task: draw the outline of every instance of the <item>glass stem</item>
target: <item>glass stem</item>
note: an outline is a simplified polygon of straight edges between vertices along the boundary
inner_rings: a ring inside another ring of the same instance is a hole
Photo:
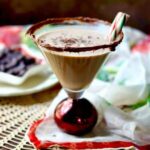
[[[65,90],[70,98],[75,99],[79,99],[82,95],[84,92],[84,90],[77,91],[65,89]]]

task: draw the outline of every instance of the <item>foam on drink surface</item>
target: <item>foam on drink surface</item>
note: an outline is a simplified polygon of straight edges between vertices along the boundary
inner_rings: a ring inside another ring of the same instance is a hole
[[[52,30],[44,34],[39,38],[39,42],[43,44],[48,44],[52,46],[53,47],[60,47],[64,48],[69,47],[90,47],[100,45],[107,44],[107,41],[103,35],[101,34],[96,30],[94,30],[86,28],[73,28],[69,27],[67,28],[63,28]]]

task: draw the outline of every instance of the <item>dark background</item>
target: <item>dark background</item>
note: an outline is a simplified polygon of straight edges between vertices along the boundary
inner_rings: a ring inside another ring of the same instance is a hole
[[[150,0],[0,0],[0,23],[1,25],[8,24],[27,24],[34,23],[47,18],[52,17],[60,17],[79,16],[83,16],[96,17],[101,19],[105,19],[111,22],[118,11],[122,11],[126,12],[131,15],[131,17],[128,22],[128,25],[138,28],[148,33],[150,33]]]

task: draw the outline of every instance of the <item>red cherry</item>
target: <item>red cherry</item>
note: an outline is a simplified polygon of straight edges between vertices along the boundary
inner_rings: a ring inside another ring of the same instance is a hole
[[[95,108],[89,101],[84,98],[80,99],[76,99],[74,100],[70,98],[69,98],[60,102],[57,106],[55,110],[54,117],[55,121],[58,126],[59,127],[64,131],[70,134],[76,135],[80,135],[84,134],[88,132],[93,128],[97,121],[98,116],[97,112]]]

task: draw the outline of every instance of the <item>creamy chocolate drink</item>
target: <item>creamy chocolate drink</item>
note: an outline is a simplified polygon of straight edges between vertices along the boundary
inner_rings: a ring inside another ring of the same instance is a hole
[[[97,19],[87,18],[82,18],[66,18],[65,19],[61,18],[47,20],[38,24],[33,26],[28,32],[34,39],[35,37],[34,32],[46,24],[55,25],[56,27],[41,33],[36,39],[36,42],[40,49],[41,49],[52,69],[58,78],[60,82],[64,88],[69,90],[78,91],[85,88],[90,84],[97,72],[100,67],[103,63],[110,51],[113,50],[116,45],[122,40],[122,36],[118,39],[112,43],[109,42],[106,37],[106,33],[101,30],[101,26],[98,25],[102,24],[104,26],[109,26],[109,24],[105,22],[101,21]]]
[[[80,90],[85,88],[90,84],[99,68],[102,64],[110,51],[110,49],[102,49],[95,51],[94,50],[85,52],[76,52],[76,49],[72,52],[68,52],[62,51],[60,52],[47,49],[41,47],[43,50],[44,55],[46,55],[47,60],[50,65],[51,65],[52,69],[56,75],[59,79],[60,82],[64,88],[72,90]],[[89,47],[98,45],[99,44],[104,44],[107,42],[101,35],[101,34],[94,30],[90,29],[75,28],[75,30],[73,27],[67,28],[64,27],[63,29],[57,29],[59,30],[49,32],[39,37],[38,41],[39,45],[43,45],[50,44],[51,46],[58,47],[84,47],[82,48],[89,46]]]

